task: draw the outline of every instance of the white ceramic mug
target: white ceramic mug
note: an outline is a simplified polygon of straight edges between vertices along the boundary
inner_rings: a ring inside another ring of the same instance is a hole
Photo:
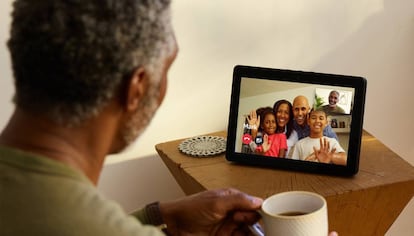
[[[328,225],[327,204],[325,198],[313,192],[299,191],[290,191],[276,194],[264,200],[260,212],[261,213],[264,226],[265,236],[328,236]]]

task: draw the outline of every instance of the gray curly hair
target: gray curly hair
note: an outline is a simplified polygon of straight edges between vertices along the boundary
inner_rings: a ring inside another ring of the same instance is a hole
[[[173,35],[170,23],[170,0],[15,0],[14,5],[10,38],[8,42],[14,74],[16,91],[14,98],[15,105],[31,112],[44,114],[54,122],[70,125],[75,125],[97,114],[112,97],[121,91],[123,82],[137,67],[142,66],[151,72],[157,70],[160,65],[160,59],[165,57],[173,43]],[[152,76],[152,79],[159,80],[160,76]],[[160,81],[152,81],[153,85]]]

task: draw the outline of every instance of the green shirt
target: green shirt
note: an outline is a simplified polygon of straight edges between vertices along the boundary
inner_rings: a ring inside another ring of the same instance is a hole
[[[336,107],[332,108],[328,105],[324,105],[322,108],[322,109],[325,113],[327,115],[337,115],[346,114],[343,108],[342,108],[337,105]]]
[[[148,225],[143,225],[147,218],[146,213],[142,210],[134,214],[138,219],[125,213],[118,204],[105,198],[88,179],[80,172],[58,161],[13,149],[0,146],[0,235],[4,236],[13,235],[37,235],[41,236],[54,235],[64,236],[69,235],[81,236],[85,235],[92,236],[96,235],[103,236],[115,235],[119,236],[128,235],[163,235],[163,233],[155,227]]]

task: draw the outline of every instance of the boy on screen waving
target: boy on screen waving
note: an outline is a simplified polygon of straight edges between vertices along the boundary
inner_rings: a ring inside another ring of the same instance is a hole
[[[322,110],[311,110],[311,112],[309,113],[307,121],[310,128],[310,135],[307,137],[300,140],[295,144],[291,158],[301,160],[312,161],[324,163],[329,163],[341,165],[346,165],[347,160],[347,156],[344,150],[336,139],[327,137],[323,135],[323,130],[328,124],[326,113]]]

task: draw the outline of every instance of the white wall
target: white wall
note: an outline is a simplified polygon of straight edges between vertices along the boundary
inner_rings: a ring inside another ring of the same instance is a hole
[[[157,143],[226,129],[230,99],[232,67],[239,64],[357,75],[367,77],[368,87],[364,128],[375,136],[403,158],[412,164],[414,163],[414,149],[412,143],[414,109],[411,104],[414,100],[412,76],[414,72],[414,0],[313,0],[262,0],[258,1],[236,0],[216,1],[204,0],[192,1],[174,0],[173,5],[173,19],[180,48],[180,53],[169,74],[169,86],[166,99],[149,128],[139,141],[128,152],[108,159],[100,186],[109,195],[118,200],[128,209],[147,199],[147,194],[142,199],[141,186],[155,198],[159,191],[151,190],[149,183],[139,182],[140,186],[135,187],[137,179],[142,180],[152,173],[160,173],[163,177],[157,181],[162,183],[171,176],[155,155],[154,146]],[[8,34],[9,15],[11,0],[2,0],[0,4],[0,38],[0,70],[2,74],[0,82],[0,128],[4,125],[12,109],[10,102],[12,87],[9,57],[4,44]],[[387,235],[406,235],[411,232],[410,220],[414,215],[414,204],[413,199]],[[161,196],[166,199],[182,195],[179,189],[167,181],[165,185],[156,188],[174,188],[173,194]],[[140,199],[135,200],[126,198],[126,190],[133,191],[132,195]],[[135,157],[148,157],[139,159]],[[127,179],[123,172],[127,173]]]
[[[13,108],[11,101],[12,95],[14,90],[12,80],[12,75],[9,54],[6,45],[6,40],[8,39],[10,18],[11,6],[11,0],[0,1],[0,65],[0,73],[1,71],[0,80],[0,129],[2,129],[8,120]]]

